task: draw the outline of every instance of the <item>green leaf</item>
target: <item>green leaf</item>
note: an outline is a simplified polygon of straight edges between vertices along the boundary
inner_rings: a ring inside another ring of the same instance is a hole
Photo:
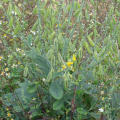
[[[27,91],[28,93],[32,93],[35,92],[36,88],[37,90],[37,86],[38,85],[34,84],[32,85],[31,85],[27,87]]]
[[[30,52],[32,53],[28,53],[28,57],[32,60],[33,60],[34,63],[38,64],[41,69],[42,69],[46,76],[47,74],[48,76],[50,69],[50,63],[47,59],[42,56],[35,53],[36,52]]]
[[[27,42],[30,47],[32,44],[32,35],[30,33],[27,38]]]
[[[59,109],[63,106],[64,100],[62,99],[55,101],[53,105],[53,110],[61,110]]]
[[[61,99],[63,95],[63,89],[55,82],[53,82],[50,87],[49,90],[50,94],[56,99]]]
[[[99,113],[95,113],[92,112],[88,114],[90,115],[96,119],[99,119],[100,118],[100,114]]]

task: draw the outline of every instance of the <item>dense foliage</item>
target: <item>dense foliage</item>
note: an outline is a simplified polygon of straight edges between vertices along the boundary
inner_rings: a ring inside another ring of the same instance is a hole
[[[3,0],[0,3],[0,46],[0,99],[0,118],[7,120],[26,120],[30,119],[35,120],[84,120],[115,120],[120,119],[120,61],[120,20],[120,1],[118,0],[105,1],[91,0],[90,1],[84,0],[79,1],[75,0],[59,0],[59,2],[52,0]]]

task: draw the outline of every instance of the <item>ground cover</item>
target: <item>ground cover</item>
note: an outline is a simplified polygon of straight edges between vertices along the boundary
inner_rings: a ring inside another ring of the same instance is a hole
[[[35,120],[40,119],[72,120],[91,120],[120,119],[120,95],[119,91],[120,87],[120,22],[119,14],[120,2],[115,0],[107,1],[103,0],[99,1],[93,0],[80,0],[82,1],[72,0],[61,1],[47,0],[3,0],[0,4],[0,74],[0,118],[10,120],[14,119],[17,120],[26,120],[31,119]]]

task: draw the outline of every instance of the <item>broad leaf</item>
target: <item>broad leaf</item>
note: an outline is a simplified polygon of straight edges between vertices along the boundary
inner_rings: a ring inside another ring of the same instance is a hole
[[[28,93],[32,93],[35,92],[36,88],[37,90],[37,86],[38,85],[34,84],[32,85],[31,85],[27,87],[27,91]]]
[[[61,110],[59,109],[63,106],[64,100],[62,99],[55,101],[53,105],[53,110]]]
[[[55,82],[53,82],[50,87],[49,90],[50,94],[56,99],[61,99],[63,95],[63,89],[59,86],[60,85]]]

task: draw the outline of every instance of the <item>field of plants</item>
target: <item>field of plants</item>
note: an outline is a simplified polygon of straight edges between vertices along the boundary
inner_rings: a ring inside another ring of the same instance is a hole
[[[0,3],[0,120],[120,120],[120,46],[120,0],[1,0]]]

